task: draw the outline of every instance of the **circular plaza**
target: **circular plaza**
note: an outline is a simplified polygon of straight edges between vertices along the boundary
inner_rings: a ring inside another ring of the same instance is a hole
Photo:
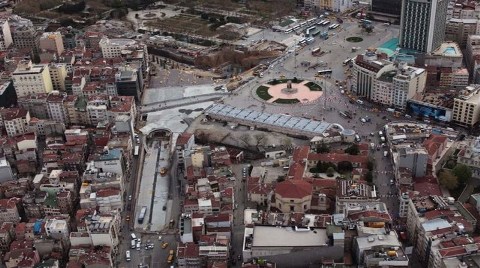
[[[263,84],[256,89],[256,96],[268,103],[284,104],[311,103],[322,97],[322,87],[315,82],[295,78],[291,79],[275,79]]]

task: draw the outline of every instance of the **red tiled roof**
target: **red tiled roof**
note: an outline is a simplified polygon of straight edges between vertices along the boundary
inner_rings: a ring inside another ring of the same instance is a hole
[[[28,111],[22,108],[4,108],[6,109],[1,109],[0,112],[2,114],[3,120],[5,120],[7,121],[19,118],[25,118],[28,112]]]
[[[430,210],[432,211],[427,211],[424,215],[425,219],[429,220],[439,218],[449,217],[454,215],[454,212],[450,210]]]
[[[301,180],[303,177],[305,168],[305,164],[301,162],[296,162],[291,165],[289,169],[288,176],[289,177],[296,180]]]
[[[189,140],[193,134],[191,133],[185,132],[181,134],[178,138],[176,144],[178,145],[182,145],[180,146],[186,145],[186,144]]]
[[[449,248],[439,250],[440,255],[445,258],[447,257],[451,257],[458,256],[466,254],[466,250],[465,249],[463,246],[459,246],[455,247]]]
[[[391,221],[391,217],[388,213],[384,213],[377,211],[359,211],[361,212],[357,212],[349,214],[348,217],[350,220],[359,221],[363,221],[367,218],[373,218],[375,221],[380,220],[385,222],[389,222]]]
[[[435,177],[431,176],[427,176],[425,177],[421,177],[415,178],[414,185],[413,184],[414,191],[418,191],[419,192],[419,196],[424,196],[435,195],[442,196],[442,193],[437,181]]]
[[[120,191],[119,189],[114,189],[109,188],[105,189],[99,189],[96,193],[97,197],[106,197],[110,196],[119,195]]]
[[[309,153],[308,156],[308,160],[327,162],[330,162],[336,164],[340,162],[347,161],[360,164],[360,167],[366,167],[368,160],[368,156],[364,155],[359,155],[339,154],[331,153],[327,154]]]
[[[266,195],[273,189],[273,185],[272,184],[262,183],[260,182],[260,178],[258,177],[248,177],[247,182],[247,192],[251,194],[259,194]]]
[[[275,189],[275,193],[279,195],[284,198],[289,198],[300,199],[312,195],[312,185],[309,183],[303,180],[286,180],[276,185]]]
[[[183,245],[179,245],[177,249],[177,254],[178,258],[184,259],[187,258],[192,258],[199,257],[199,246],[194,243],[188,242]]]
[[[300,162],[307,158],[307,157],[309,153],[310,148],[307,146],[302,146],[294,149],[292,159],[295,162]]]

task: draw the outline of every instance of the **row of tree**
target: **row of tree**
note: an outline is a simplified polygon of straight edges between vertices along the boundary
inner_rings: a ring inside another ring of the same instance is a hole
[[[458,164],[451,170],[445,169],[440,172],[439,177],[439,182],[441,185],[449,190],[453,190],[465,186],[467,182],[471,179],[472,173],[471,169],[467,166],[463,164]]]

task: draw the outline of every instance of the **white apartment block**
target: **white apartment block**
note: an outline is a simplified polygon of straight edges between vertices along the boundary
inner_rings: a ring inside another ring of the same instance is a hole
[[[44,32],[40,37],[39,46],[40,50],[44,50],[49,52],[53,52],[58,56],[62,54],[64,50],[63,40],[62,36],[60,32]]]
[[[478,80],[477,74],[477,70],[480,69],[480,62],[476,61],[478,57],[480,60],[480,35],[471,35],[469,36],[468,36],[465,53],[465,59],[467,67],[468,68],[474,82]]]
[[[350,0],[305,0],[304,2],[304,6],[310,8],[312,8],[316,7],[319,9],[327,10],[337,12],[343,12],[352,7],[354,1]]]
[[[100,122],[107,120],[108,120],[108,113],[107,113],[109,102],[108,98],[100,96],[94,96],[90,97],[87,103],[86,110],[87,114],[88,122],[91,125],[96,125]]]
[[[394,91],[393,89],[392,78],[387,74],[391,72],[387,72],[386,74],[381,76],[374,80],[373,84],[372,95],[371,99],[372,101],[386,105],[390,105],[390,107],[393,103],[393,97]]]
[[[407,100],[411,99],[415,94],[424,92],[426,81],[426,73],[425,69],[407,66],[404,64],[399,67],[399,71],[393,79],[393,105],[397,108],[403,109],[406,105]]]
[[[138,43],[134,40],[130,39],[110,39],[107,37],[103,37],[100,41],[99,45],[101,49],[103,57],[106,58],[110,58],[121,57],[122,55],[122,51],[125,47],[132,46],[136,45]]]
[[[68,120],[65,107],[64,104],[65,95],[62,94],[57,91],[53,91],[47,98],[47,108],[50,119],[56,122],[61,123],[68,123]]]
[[[91,215],[90,219],[86,219],[85,223],[87,227],[87,231],[90,235],[92,242],[93,246],[108,246],[112,248],[113,252],[118,252],[118,246],[120,241],[119,236],[121,231],[120,224],[120,217],[119,213],[110,213],[112,214],[100,215]]]
[[[67,76],[67,71],[66,64],[49,63],[49,67],[50,77],[52,82],[53,90],[64,92],[65,90],[65,80]]]
[[[45,224],[45,230],[47,235],[55,239],[60,239],[65,240],[69,238],[69,232],[68,225],[67,221],[59,219],[48,219]]]
[[[32,65],[32,61],[21,61],[18,65],[16,70],[13,72],[12,77],[17,97],[24,97],[31,94],[50,93],[53,89],[53,87],[48,66],[46,65]]]
[[[480,86],[469,86],[461,92],[461,95],[454,99],[453,114],[453,120],[459,124],[469,127],[474,126],[480,119]]]
[[[0,199],[0,223],[9,222],[11,222],[15,224],[19,222],[21,220],[17,206],[17,202],[21,202],[15,198],[11,198],[9,199]]]
[[[27,110],[20,108],[8,108],[3,110],[0,110],[0,114],[2,123],[9,137],[13,137],[27,133],[29,130],[30,114]]]
[[[0,36],[0,50],[4,51],[5,50],[11,46],[13,42],[12,35],[11,33],[9,24],[7,20],[0,20],[0,25],[1,29]]]
[[[375,53],[377,52],[370,50],[363,54],[356,57],[353,64],[353,77],[352,90],[356,95],[381,104],[394,106],[401,109],[405,108],[407,100],[411,99],[416,93],[422,93],[425,87],[427,76],[425,69],[412,67],[403,62],[397,63],[393,63],[385,59],[384,55]]]

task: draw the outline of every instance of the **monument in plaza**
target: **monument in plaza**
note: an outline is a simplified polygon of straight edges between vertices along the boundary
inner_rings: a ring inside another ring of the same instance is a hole
[[[282,92],[289,95],[294,94],[298,92],[298,89],[296,87],[292,87],[292,81],[290,80],[288,80],[286,84],[286,88],[284,88],[283,87]]]

